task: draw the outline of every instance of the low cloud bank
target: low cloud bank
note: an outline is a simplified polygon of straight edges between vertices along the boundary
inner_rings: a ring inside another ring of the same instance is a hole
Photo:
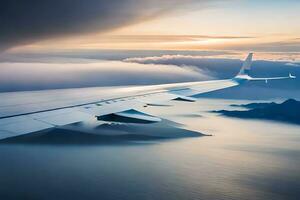
[[[219,78],[229,78],[234,76],[240,69],[242,65],[243,60],[231,58],[224,58],[225,56],[223,54],[223,58],[214,58],[205,56],[191,55],[161,55],[163,56],[142,57],[138,57],[128,58],[124,60],[125,62],[142,64],[173,65],[181,67],[189,66],[195,69],[205,71],[212,73]],[[300,66],[300,63],[296,62],[284,61],[262,60],[254,60],[253,65],[253,69],[252,71],[253,75],[263,75],[267,76],[285,74],[290,73],[288,72],[298,71],[296,67]]]
[[[234,77],[242,66],[243,60],[226,58],[210,58],[203,56],[181,55],[165,55],[161,56],[143,57],[138,57],[125,59],[126,62],[143,64],[170,65],[186,68],[187,65],[195,71],[199,70],[211,74],[219,79],[225,79]],[[300,86],[300,79],[294,79],[296,80],[275,81],[271,81],[267,84],[263,82],[249,83],[240,87],[228,89],[209,94],[201,95],[207,97],[229,98],[252,99],[259,99],[282,98],[300,98],[298,94]],[[300,76],[299,62],[263,60],[254,60],[252,67],[251,75],[255,77],[287,76],[290,73],[297,76]]]
[[[190,81],[195,81],[212,79],[212,77],[207,74],[198,72],[196,74],[194,71],[176,66],[168,65],[155,65],[153,64],[147,65],[135,63],[126,63],[119,61],[110,61],[84,62],[87,60],[81,60],[81,63],[0,63],[0,91],[36,90],[41,89],[66,88],[86,87],[95,86],[135,85],[155,84]]]
[[[234,54],[226,54],[221,52],[217,55],[207,52],[191,52],[191,56],[187,50],[184,55],[176,54],[176,51],[169,51],[170,55],[162,51],[144,51],[104,52],[98,52],[84,53],[71,53],[47,55],[27,55],[11,57],[7,57],[5,61],[0,62],[0,91],[36,90],[40,89],[69,88],[99,86],[134,85],[156,84],[191,81],[199,81],[215,79],[223,79],[232,78],[239,70],[242,65],[242,61]],[[269,81],[267,85],[263,82],[249,83],[243,86],[212,93],[203,96],[211,97],[228,98],[262,99],[279,98],[299,98],[300,79],[295,80],[275,81]],[[284,76],[290,73],[300,78],[300,72],[299,62],[293,61],[254,60],[251,75],[257,77]]]

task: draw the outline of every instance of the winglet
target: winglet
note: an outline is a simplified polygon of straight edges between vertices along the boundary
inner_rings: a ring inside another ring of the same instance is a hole
[[[252,61],[253,53],[249,53],[249,54],[245,61],[244,62],[242,67],[240,71],[237,75],[237,76],[244,75],[249,75],[250,69],[251,71],[251,67]]]
[[[297,77],[295,76],[293,76],[290,72],[289,74],[289,78],[294,79]]]
[[[275,80],[290,79],[294,79],[297,77],[295,76],[294,76],[290,73],[289,72],[289,76],[279,77],[273,77],[261,78],[251,77],[249,74],[251,68],[253,53],[250,53],[243,64],[243,65],[240,71],[233,79],[235,81],[239,83],[242,83],[246,81],[265,81],[266,83],[270,80]]]

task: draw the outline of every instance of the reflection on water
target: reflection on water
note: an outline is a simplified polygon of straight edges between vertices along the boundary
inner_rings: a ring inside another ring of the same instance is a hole
[[[167,107],[151,110],[152,114],[159,114],[171,120],[184,123],[188,129],[214,135],[211,137],[199,137],[162,141],[154,141],[150,143],[121,145],[116,144],[102,145],[44,145],[0,144],[0,199],[146,199],[271,199],[300,199],[300,126],[267,121],[243,120],[222,117],[205,111],[228,107],[234,101],[212,100],[203,99],[199,102],[187,104],[177,103],[177,107]],[[191,117],[197,115],[202,117]]]

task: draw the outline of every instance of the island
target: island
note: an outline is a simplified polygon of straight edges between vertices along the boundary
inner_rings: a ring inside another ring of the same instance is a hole
[[[291,123],[296,124],[300,124],[300,101],[298,101],[293,99],[289,99],[281,103],[273,103],[275,102],[267,103],[255,103],[239,105],[233,105],[231,106],[237,107],[237,106],[241,107],[248,108],[248,110],[232,110],[234,111],[227,110],[223,110],[213,111],[213,112],[222,114],[222,115],[230,117],[233,117],[249,119],[261,119],[272,120]]]

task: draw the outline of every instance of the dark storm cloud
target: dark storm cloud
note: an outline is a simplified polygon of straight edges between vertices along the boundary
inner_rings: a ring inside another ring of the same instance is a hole
[[[15,45],[32,42],[41,39],[57,36],[63,36],[73,34],[77,34],[95,31],[107,31],[120,26],[159,16],[175,8],[184,6],[194,2],[201,3],[206,1],[185,0],[187,1],[173,0],[160,2],[159,0],[71,0],[1,0],[0,5],[0,49],[5,49]]]

